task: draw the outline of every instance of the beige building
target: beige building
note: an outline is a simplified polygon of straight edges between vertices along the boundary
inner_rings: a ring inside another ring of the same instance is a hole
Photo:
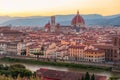
[[[56,44],[57,43],[51,43],[51,45],[50,43],[45,51],[45,57],[47,58],[56,57],[56,53],[55,53],[58,48]]]
[[[81,46],[71,46],[68,48],[68,52],[70,60],[85,61],[84,60],[84,50],[85,46],[83,45],[79,45]]]
[[[36,45],[32,44],[34,45],[30,45],[26,47],[26,56],[30,56],[35,57],[36,55],[34,54],[39,54],[41,55],[40,56],[41,57],[45,57],[45,56],[44,52],[43,55],[41,52],[41,54],[40,53],[41,51],[41,45]]]
[[[7,46],[7,42],[5,41],[0,41],[0,54],[6,54],[7,53],[6,50]]]
[[[68,60],[68,50],[66,49],[60,49],[62,50],[57,50],[56,53],[56,58],[62,60]]]
[[[76,41],[71,41],[65,40],[61,40],[61,44],[64,45],[70,45],[68,44],[72,45],[76,45]]]
[[[105,52],[101,50],[95,49],[87,49],[86,51],[85,49],[84,56],[84,60],[87,62],[96,62],[101,63],[105,61]]]
[[[10,42],[8,43],[7,44],[7,49],[6,47],[7,53],[7,54],[12,55],[21,55],[22,47],[22,43],[20,42]]]

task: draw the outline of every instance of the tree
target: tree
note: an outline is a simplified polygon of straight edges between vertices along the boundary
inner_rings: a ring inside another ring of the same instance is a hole
[[[88,72],[86,72],[85,79],[86,80],[90,80],[90,76]]]
[[[94,73],[91,77],[91,80],[95,80],[95,78]]]
[[[40,51],[40,55],[44,55],[44,50],[45,52],[44,46],[42,46]]]
[[[19,68],[25,69],[25,66],[20,64],[14,64],[9,66],[9,70],[14,69],[21,69]]]
[[[0,75],[5,75],[3,76],[9,77],[9,76],[13,78],[17,78],[18,76],[18,74],[21,78],[25,77],[29,77],[28,78],[32,76],[32,72],[31,71],[26,69],[24,65],[18,64],[12,64],[14,65],[7,66],[3,66],[2,70],[1,68],[0,71]],[[10,79],[8,80],[12,80],[14,79]],[[0,80],[2,80],[1,77]],[[9,79],[4,79],[7,80]]]
[[[16,66],[12,68],[10,70],[9,68],[10,74],[13,78],[17,78],[18,76],[18,75],[23,78],[24,77],[28,77],[32,76],[32,72],[29,70],[28,70],[25,68],[21,66],[20,68],[17,66]]]
[[[110,77],[109,80],[120,80],[120,77],[116,76],[112,76],[114,77]]]
[[[30,54],[36,55],[37,60],[39,60],[39,57],[40,53],[38,52],[34,52]]]
[[[21,55],[26,55],[26,50],[23,50],[21,53]]]
[[[84,80],[84,76],[82,76],[81,80]]]
[[[0,64],[0,69],[3,69],[4,67],[4,65],[2,64]]]

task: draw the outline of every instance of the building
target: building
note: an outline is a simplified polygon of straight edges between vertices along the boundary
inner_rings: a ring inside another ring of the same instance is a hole
[[[51,16],[51,22],[49,22],[44,26],[44,30],[47,32],[53,32],[60,33],[58,32],[68,33],[66,34],[71,33],[77,33],[75,32],[80,33],[81,33],[85,31],[86,31],[87,28],[85,26],[85,22],[83,18],[79,13],[79,12],[78,10],[76,16],[72,19],[71,24],[71,26],[66,25],[68,26],[63,26],[58,23],[59,24],[56,24],[55,17],[56,16]],[[69,28],[69,32],[68,30]]]
[[[25,44],[19,41],[0,41],[0,54],[4,54],[13,55],[21,55],[21,52],[26,49],[26,48]]]
[[[61,40],[61,44],[64,45],[76,45],[76,41],[72,41],[66,40]]]
[[[48,22],[44,27],[44,28],[46,32],[50,32],[51,30],[50,22]]]
[[[100,63],[105,62],[105,52],[102,50],[96,49],[92,46],[78,45],[71,45],[73,46],[69,46],[68,51],[70,61],[71,60],[80,61],[93,62]]]
[[[72,46],[74,45],[70,46],[69,45],[68,52],[70,60],[83,61],[84,61],[84,52],[85,46],[84,45]]]
[[[6,49],[7,47],[7,43],[9,42],[4,41],[0,41],[0,54],[6,54],[7,53]]]
[[[112,69],[113,72],[120,72],[120,63],[118,62],[114,62]]]
[[[56,58],[56,53],[55,53],[57,49],[58,48],[56,43],[51,43],[51,45],[50,43],[45,51],[45,57],[48,58]]]
[[[51,16],[51,32],[55,32],[56,23],[55,22],[55,16]]]
[[[55,20],[55,16],[51,16],[51,22],[49,22],[44,26],[44,30],[47,32],[56,32],[56,33],[60,32],[60,24],[58,23],[56,24]]]
[[[93,45],[100,49],[105,51],[105,61],[108,62],[119,62],[120,60],[120,36],[119,35],[116,35],[112,36],[112,43],[110,44],[101,44]]]
[[[83,18],[79,13],[79,12],[78,10],[76,16],[72,19],[71,23],[71,27],[77,32],[82,32],[86,30],[85,23],[84,19]]]
[[[36,57],[34,56],[39,55],[41,57],[45,57],[45,53],[44,55],[45,51],[41,49],[45,48],[41,45],[37,45],[33,44],[26,47],[26,55],[29,56]]]
[[[40,47],[35,45],[30,45],[26,47],[26,55],[29,56],[34,56],[35,53],[39,53],[40,51]]]
[[[22,47],[22,46],[21,42],[17,42],[13,41],[15,42],[9,42],[8,41],[6,50],[8,55],[21,55]]]
[[[12,27],[6,26],[0,26],[0,31],[10,30],[11,28]]]
[[[0,35],[1,35],[5,37],[11,36],[12,37],[19,37],[17,36],[21,37],[19,36],[24,36],[25,34],[19,31],[15,30],[2,30],[1,32],[0,30]]]
[[[105,52],[101,50],[97,49],[87,49],[86,51],[85,49],[84,56],[84,60],[87,62],[91,62],[100,63],[105,62]]]
[[[60,49],[62,50],[57,50],[56,53],[56,58],[60,60],[68,60],[69,59],[68,56],[69,58],[68,54],[68,50],[66,49]]]
[[[55,27],[55,31],[56,33],[60,33],[61,31],[61,27],[59,23],[57,23]]]
[[[112,54],[114,62],[118,61],[119,63],[120,59],[120,35],[116,35],[114,36],[113,36],[112,40],[114,48],[112,51],[113,52],[113,56]]]
[[[40,68],[40,69],[36,71],[36,76],[38,77],[42,77],[43,80],[78,80],[82,78],[82,76],[85,76],[85,74],[76,72],[70,72],[64,71],[60,71],[48,69]],[[107,80],[106,76],[101,76],[95,75],[95,80]]]

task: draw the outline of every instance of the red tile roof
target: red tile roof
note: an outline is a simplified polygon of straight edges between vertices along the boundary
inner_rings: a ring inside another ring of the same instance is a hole
[[[37,76],[41,76],[46,80],[46,79],[55,80],[75,80],[82,79],[80,78],[86,74],[76,72],[72,72],[62,71],[53,70],[49,69],[44,69],[42,68],[38,70],[37,69],[36,74]],[[95,80],[106,80],[106,76],[101,76],[95,75]]]

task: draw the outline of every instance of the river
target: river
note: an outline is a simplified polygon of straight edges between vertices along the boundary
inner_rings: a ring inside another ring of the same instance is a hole
[[[41,68],[45,68],[57,70],[66,71],[78,72],[83,73],[89,72],[89,73],[93,74],[93,73],[97,75],[107,76],[107,78],[111,77],[112,76],[120,76],[120,73],[111,72],[107,71],[102,71],[94,70],[93,72],[93,70],[79,69],[72,68],[60,67],[51,66],[41,65],[34,65],[30,64],[20,63],[22,64],[28,69],[34,72],[35,71]],[[0,61],[0,64],[11,65],[12,64],[16,64],[12,62],[13,63],[9,62],[5,62],[1,61],[3,62]]]

